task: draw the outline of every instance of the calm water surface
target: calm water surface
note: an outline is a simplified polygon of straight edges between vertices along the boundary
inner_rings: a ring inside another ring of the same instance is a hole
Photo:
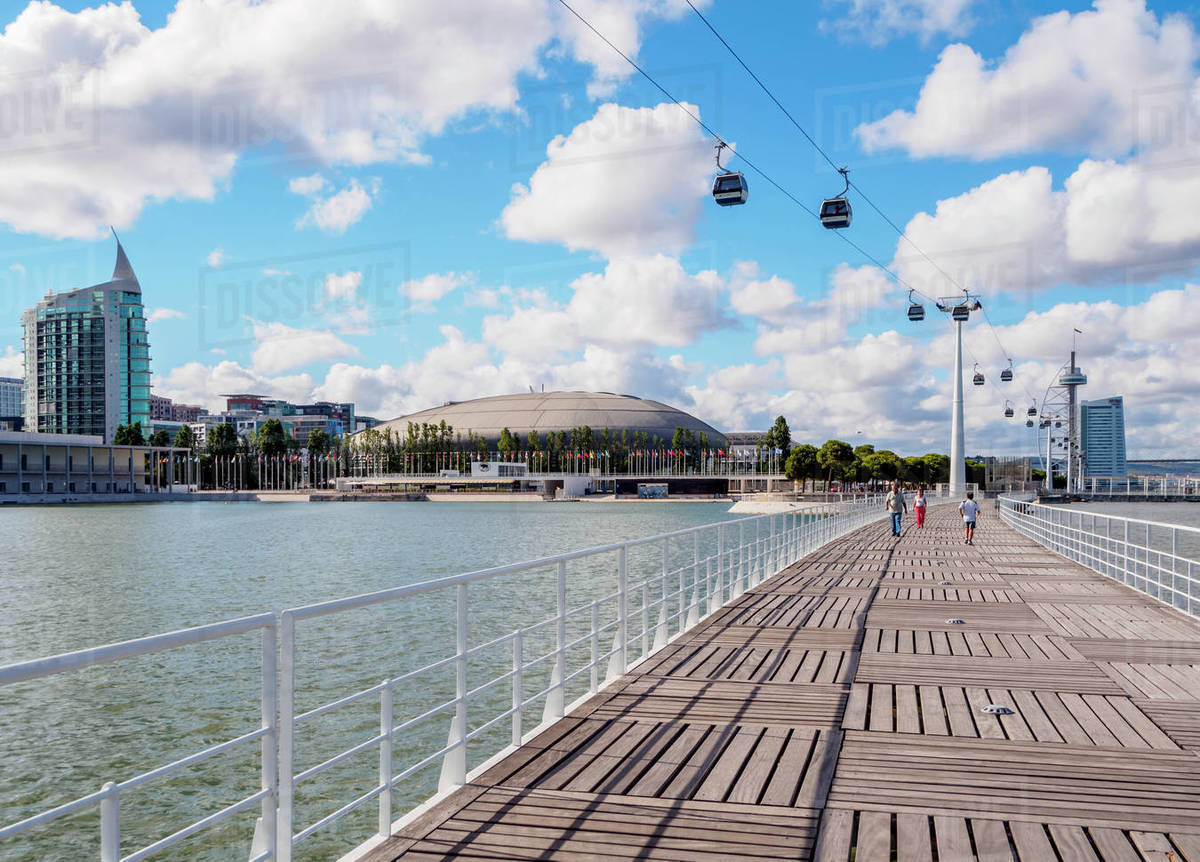
[[[0,664],[365,592],[727,519],[727,505],[694,503],[459,503],[261,504],[186,503],[0,509]],[[0,689],[0,819],[7,823],[247,731],[257,726],[259,649],[256,634]],[[441,594],[301,625],[298,637],[298,712],[453,653],[453,603]],[[257,749],[252,747],[122,798],[123,852],[127,853],[257,789]],[[473,645],[553,614],[552,572],[502,578],[472,591]],[[306,768],[378,731],[378,700],[311,722],[297,734],[297,769]],[[96,858],[97,816],[86,814],[60,821],[18,841],[0,842],[0,860]],[[319,818],[373,786],[376,757],[370,753],[297,790],[297,828]],[[189,842],[162,857],[237,861],[247,859],[253,814]],[[298,858],[333,859],[371,832],[376,809],[372,802],[350,820],[303,843]],[[448,672],[397,694],[397,722],[453,696],[453,679]],[[611,564],[576,565],[570,572],[572,605],[598,597],[616,587]],[[445,743],[446,723],[440,719],[422,725],[398,743],[397,767]],[[438,779],[435,768],[418,774],[396,797],[396,814],[431,794]],[[473,679],[494,677],[510,660],[503,650],[472,663]],[[505,707],[510,694],[503,688],[482,704],[472,726]],[[506,740],[503,725],[471,753],[472,766]],[[543,654],[553,643],[533,636],[528,656]],[[661,569],[661,549],[647,558],[630,565]],[[691,546],[671,552],[691,560]]]

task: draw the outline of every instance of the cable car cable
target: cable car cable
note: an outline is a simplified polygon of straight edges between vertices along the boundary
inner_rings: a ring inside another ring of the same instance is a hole
[[[839,166],[794,117],[760,78],[753,71],[700,10],[689,0],[684,0],[697,16],[804,137],[834,170],[841,172]],[[944,277],[959,290],[967,291],[959,282],[943,269],[900,228],[896,224],[861,188],[847,178],[847,189],[852,188],[904,240]]]
[[[724,138],[700,118],[686,107],[652,76],[621,50],[577,11],[565,0],[557,1],[664,95],[707,133],[718,141],[724,142]],[[836,231],[836,235],[905,289],[910,290],[932,302],[934,299],[906,282],[901,277],[843,233]],[[735,149],[734,154],[743,161],[752,170],[812,217],[819,221],[819,214],[811,209],[748,158],[741,152]]]

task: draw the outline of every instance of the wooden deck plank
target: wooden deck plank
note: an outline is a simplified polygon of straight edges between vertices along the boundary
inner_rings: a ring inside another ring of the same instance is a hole
[[[1035,545],[999,523],[990,522],[970,548],[952,540],[961,526],[952,507],[934,507],[925,530],[892,539],[884,523],[869,525],[753,587],[664,648],[414,821],[366,857],[372,862],[423,860],[817,859],[826,862],[969,860],[1147,862],[1200,862],[1200,694],[1200,624]],[[1014,714],[995,716],[981,712],[988,702],[1008,705]]]

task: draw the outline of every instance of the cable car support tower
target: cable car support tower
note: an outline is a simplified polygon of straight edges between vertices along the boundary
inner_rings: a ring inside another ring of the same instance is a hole
[[[1044,448],[1045,460],[1045,493],[1054,494],[1054,478],[1056,474],[1065,476],[1067,494],[1072,493],[1080,483],[1082,468],[1082,451],[1080,443],[1079,404],[1076,388],[1087,383],[1087,377],[1076,364],[1076,351],[1072,348],[1069,361],[1057,372],[1044,397],[1040,415],[1039,430],[1045,430]]]

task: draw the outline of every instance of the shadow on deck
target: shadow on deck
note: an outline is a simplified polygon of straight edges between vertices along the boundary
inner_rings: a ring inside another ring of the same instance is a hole
[[[822,549],[740,597],[435,807],[366,857],[371,862],[448,859],[678,860],[815,859],[827,862],[910,860],[1200,862],[1200,622],[1052,554],[992,518],[981,521],[974,547],[963,545],[956,511],[934,507],[923,531],[907,521],[902,539],[893,540],[886,522],[868,526]],[[1012,714],[985,714],[987,704],[1007,706]]]

